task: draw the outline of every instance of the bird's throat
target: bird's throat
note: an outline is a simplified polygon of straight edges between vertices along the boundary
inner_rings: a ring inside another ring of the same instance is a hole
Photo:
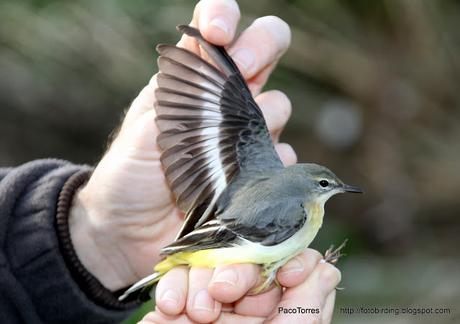
[[[305,211],[308,216],[307,220],[308,226],[310,226],[312,230],[316,230],[316,232],[318,231],[322,224],[323,219],[324,215],[324,203],[320,202],[309,202],[305,207]]]

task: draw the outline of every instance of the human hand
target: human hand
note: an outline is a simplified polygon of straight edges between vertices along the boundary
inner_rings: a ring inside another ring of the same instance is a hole
[[[171,242],[183,222],[183,213],[176,207],[170,190],[166,182],[160,162],[160,151],[156,142],[158,131],[154,123],[155,113],[153,108],[156,77],[154,76],[133,102],[116,137],[105,155],[99,163],[89,181],[76,196],[70,213],[69,222],[72,241],[77,254],[83,265],[109,289],[116,290],[125,287],[150,273],[154,264],[158,262],[160,249]],[[277,90],[258,94],[279,59],[290,44],[290,29],[280,18],[270,16],[257,19],[239,37],[228,50],[239,66],[264,114],[279,155],[285,164],[294,164],[297,158],[290,145],[277,143],[280,134],[290,114],[290,103],[286,96]],[[197,27],[208,41],[220,45],[228,45],[233,39],[240,15],[237,3],[232,0],[203,0],[196,5],[191,25]],[[202,56],[195,40],[184,35],[178,44]]]
[[[219,267],[214,270],[193,268],[189,271],[184,267],[175,268],[166,274],[157,286],[156,295],[156,310],[146,315],[139,324],[186,323],[235,323],[239,322],[247,324],[256,323],[331,323],[335,299],[335,288],[341,277],[340,271],[330,263],[321,262],[322,256],[316,250],[308,249],[303,253],[294,258],[278,271],[277,278],[283,289],[279,287],[274,287],[268,291],[258,295],[246,295],[249,291],[260,283],[259,267],[252,265],[234,265]],[[314,310],[309,313],[284,313],[285,310],[299,309]]]

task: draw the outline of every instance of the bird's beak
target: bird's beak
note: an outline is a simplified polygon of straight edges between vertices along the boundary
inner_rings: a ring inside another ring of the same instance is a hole
[[[350,185],[343,184],[345,185],[342,186],[342,190],[345,192],[356,193],[363,193],[363,190],[358,187]]]

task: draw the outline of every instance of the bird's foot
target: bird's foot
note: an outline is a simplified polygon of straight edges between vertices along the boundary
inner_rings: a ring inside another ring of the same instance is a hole
[[[346,254],[341,253],[341,251],[345,246],[348,239],[346,239],[342,244],[335,249],[334,250],[334,245],[331,245],[324,255],[324,261],[332,264],[335,265],[341,256],[343,256]]]
[[[281,286],[280,285],[276,278],[277,268],[276,269],[270,268],[266,268],[262,273],[262,277],[265,278],[264,282],[262,283],[258,286],[254,288],[250,291],[250,295],[256,295],[269,290],[273,285],[274,282],[277,286]]]
[[[347,242],[348,239],[345,239],[343,243],[335,249],[334,250],[334,245],[331,245],[324,255],[324,262],[327,262],[332,264],[335,265],[341,256],[342,256],[346,255],[340,252],[345,246]],[[341,291],[345,289],[344,287],[337,287],[335,288],[337,291]]]

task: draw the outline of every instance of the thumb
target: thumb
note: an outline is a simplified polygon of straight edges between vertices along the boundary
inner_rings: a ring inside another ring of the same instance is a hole
[[[111,145],[108,153],[131,158],[138,160],[158,160],[160,152],[156,142],[156,138],[159,132],[155,122],[156,115],[155,111],[151,109],[139,115],[136,119],[131,121],[128,123],[123,122],[122,127]]]
[[[155,94],[155,90],[157,86],[156,75],[154,75],[148,84],[144,87],[133,101],[123,121],[119,131],[110,147],[110,151],[116,150],[119,153],[125,155],[127,154],[136,156],[139,154],[145,155],[140,157],[149,159],[158,158],[158,148],[156,145],[156,138],[159,132],[155,122],[156,113],[154,109]],[[149,152],[156,156],[144,156]]]
[[[125,116],[122,127],[127,127],[137,120],[141,116],[148,111],[154,110],[155,92],[156,87],[157,89],[157,74],[155,74],[150,80],[148,84],[142,89],[138,95],[133,101],[130,107]]]

